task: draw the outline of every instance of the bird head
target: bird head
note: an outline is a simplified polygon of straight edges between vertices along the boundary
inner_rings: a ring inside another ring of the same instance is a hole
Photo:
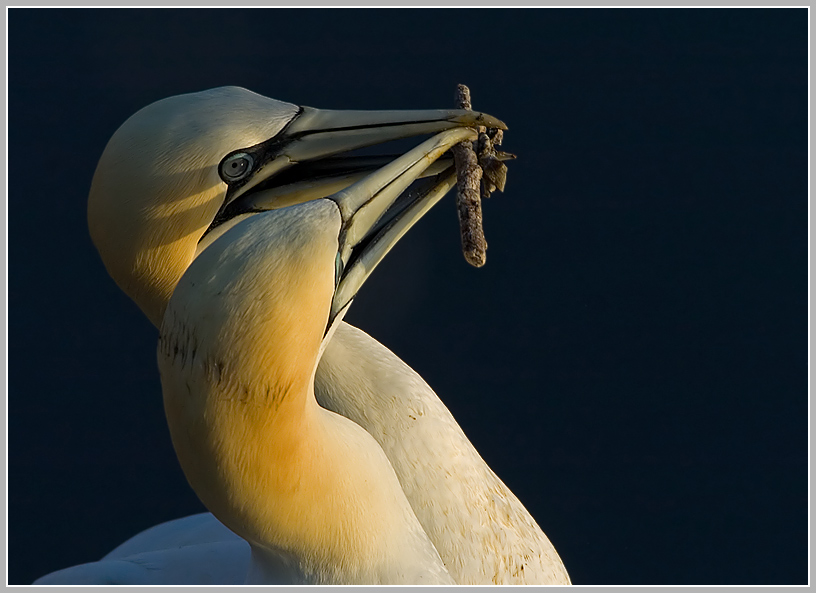
[[[194,259],[217,237],[239,221],[255,213],[326,197],[357,183],[394,157],[357,157],[346,154],[357,149],[402,138],[482,125],[505,128],[499,120],[478,112],[458,110],[387,111],[343,111],[321,110],[273,100],[239,87],[226,87],[171,97],[149,105],[130,117],[113,135],[102,154],[92,182],[88,204],[88,221],[91,237],[110,275],[158,328],[176,284]]]

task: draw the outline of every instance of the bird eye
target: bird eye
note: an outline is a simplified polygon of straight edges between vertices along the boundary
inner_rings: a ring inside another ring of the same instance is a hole
[[[220,173],[223,180],[227,182],[232,182],[240,180],[247,176],[251,170],[254,163],[253,157],[245,153],[238,153],[231,156],[224,161],[221,166]]]

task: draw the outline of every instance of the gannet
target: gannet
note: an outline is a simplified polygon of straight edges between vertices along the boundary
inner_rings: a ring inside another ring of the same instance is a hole
[[[322,198],[366,177],[384,159],[332,156],[369,145],[399,138],[477,125],[504,126],[484,114],[458,111],[378,112],[325,111],[278,102],[233,86],[163,100],[138,112],[115,133],[100,160],[89,197],[89,228],[110,275],[158,327],[180,277],[197,257],[234,226],[265,211]],[[479,456],[441,401],[417,374],[379,343],[341,320],[333,326],[334,335],[326,343],[313,380],[316,399],[324,407],[345,416],[366,430],[382,448],[414,513],[455,582],[463,584],[511,583],[566,584],[570,580],[553,546],[523,506]],[[110,563],[150,554],[152,567],[165,565],[161,551],[196,544],[182,523],[190,518],[155,527],[127,542],[101,562],[54,573],[39,582],[59,582],[81,568],[86,582],[92,581],[96,570],[110,578]],[[197,525],[224,534],[223,543],[247,551],[208,514],[194,518]],[[445,171],[439,160],[424,172],[426,176]],[[189,583],[197,580],[195,562],[189,560]]]

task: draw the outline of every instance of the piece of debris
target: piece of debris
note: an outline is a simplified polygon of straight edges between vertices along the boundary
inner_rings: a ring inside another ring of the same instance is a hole
[[[481,267],[485,264],[487,246],[482,225],[481,190],[483,171],[471,141],[463,141],[452,148],[457,177],[457,205],[463,254],[466,260],[475,267]],[[472,110],[469,88],[459,83],[456,95],[456,107],[460,109]],[[488,176],[488,182],[495,187],[500,186]],[[485,156],[490,156],[486,151]],[[485,138],[489,139],[485,133]]]

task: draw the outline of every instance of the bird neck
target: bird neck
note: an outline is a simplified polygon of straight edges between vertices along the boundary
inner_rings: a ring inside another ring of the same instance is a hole
[[[159,362],[168,426],[182,469],[196,493],[216,517],[266,555],[287,560],[302,581],[317,583],[412,583],[445,581],[449,578],[436,551],[419,524],[382,449],[360,425],[318,406],[313,392],[314,376],[334,288],[334,258],[337,248],[337,233],[310,233],[313,227],[298,219],[279,224],[293,213],[282,210],[257,215],[235,227],[231,239],[217,241],[197,257],[173,294],[163,320],[159,348]],[[324,204],[317,214],[303,206],[298,210],[328,218],[317,222],[339,225],[336,206]]]
[[[254,577],[266,580],[270,574],[278,574],[283,581],[328,584],[404,584],[450,582],[437,552],[417,520],[382,449],[366,431],[352,421],[319,407],[312,388],[314,365],[305,382],[301,378],[302,369],[291,373],[255,374],[252,381],[244,381],[248,373],[234,360],[218,363],[200,346],[197,352],[190,351],[198,341],[193,333],[177,325],[172,335],[189,336],[188,345],[177,349],[163,330],[160,357],[167,418],[177,455],[190,484],[213,514],[257,549]],[[165,319],[166,331],[172,308]]]
[[[518,499],[485,463],[442,402],[420,376],[383,345],[355,327],[342,323],[326,348],[316,373],[315,390],[319,403],[359,424],[378,442],[387,456],[420,523],[458,584],[569,584],[569,577],[553,545]]]

